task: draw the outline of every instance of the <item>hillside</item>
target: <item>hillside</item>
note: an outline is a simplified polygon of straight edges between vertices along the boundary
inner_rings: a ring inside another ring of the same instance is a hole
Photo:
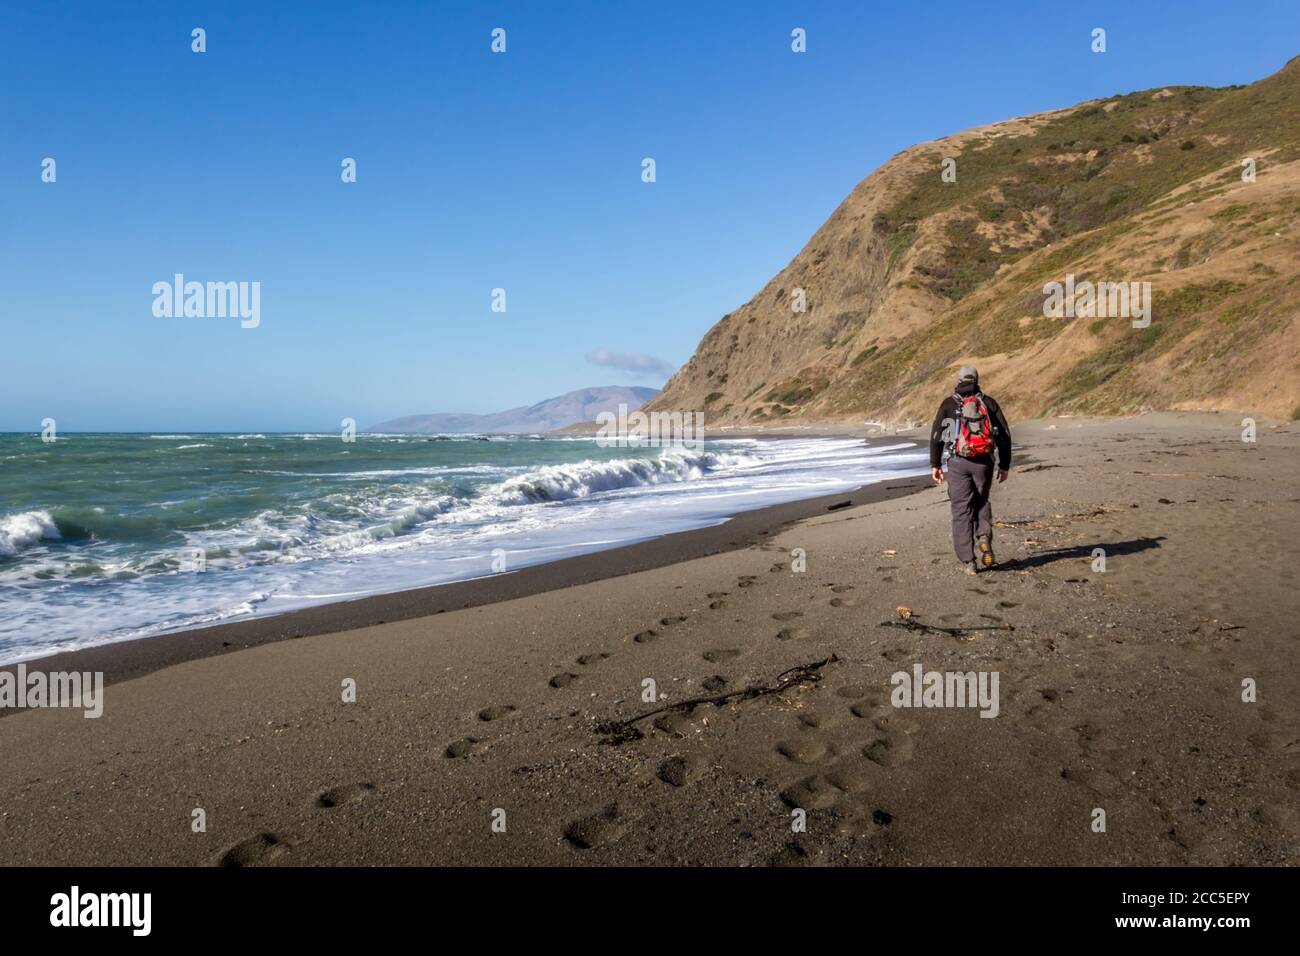
[[[435,413],[408,416],[376,424],[365,430],[371,432],[427,434],[448,433],[538,433],[560,429],[576,423],[594,420],[601,413],[607,411],[617,412],[619,404],[626,404],[629,410],[638,408],[657,394],[657,389],[641,387],[608,386],[580,389],[531,405],[489,414]]]
[[[1266,79],[1241,88],[1172,87],[1120,95],[984,127],[904,150],[857,185],[797,256],[750,301],[718,321],[648,409],[705,411],[710,424],[809,421],[927,421],[960,364],[977,364],[986,386],[1016,418],[1076,413],[1119,414],[1149,409],[1225,409],[1283,418],[1300,414],[1300,56]],[[1136,330],[1126,318],[1044,318],[1044,285],[1071,275],[1078,281],[1151,282],[1150,327]],[[943,158],[956,158],[956,182],[941,179]],[[1242,160],[1255,159],[1256,181],[1244,183]],[[806,312],[790,306],[796,289],[805,290]]]

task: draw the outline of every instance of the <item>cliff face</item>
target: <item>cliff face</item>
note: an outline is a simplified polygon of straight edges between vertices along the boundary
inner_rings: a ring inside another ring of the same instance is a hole
[[[1300,63],[1297,57],[1278,73],[1244,88],[1175,87],[1132,93],[968,131],[901,152],[859,184],[793,260],[750,301],[719,320],[648,410],[704,410],[709,424],[879,420],[902,423],[928,420],[961,364],[976,364],[986,387],[1017,418],[1070,413],[1118,414],[1150,409],[1224,409],[1287,418],[1300,408]],[[1044,317],[1044,285],[1072,282],[1150,283],[1150,321],[1080,308],[1074,316]],[[955,159],[955,182],[942,176],[946,158]],[[1243,179],[1246,159],[1254,160],[1254,180]]]

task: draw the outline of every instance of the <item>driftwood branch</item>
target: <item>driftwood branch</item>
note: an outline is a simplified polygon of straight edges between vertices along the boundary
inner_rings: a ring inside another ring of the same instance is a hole
[[[1014,626],[1009,624],[992,624],[979,626],[961,627],[945,627],[923,623],[915,618],[910,617],[904,619],[881,622],[878,626],[887,627],[894,627],[916,632],[938,634],[957,637],[967,633],[992,630],[1015,631]]]
[[[769,683],[753,684],[737,690],[714,695],[697,697],[679,701],[647,711],[628,719],[602,722],[596,725],[595,732],[606,735],[605,743],[618,744],[642,738],[643,734],[635,725],[649,718],[666,713],[688,711],[699,705],[710,704],[720,707],[726,704],[780,693],[792,687],[816,682],[821,679],[820,670],[827,665],[839,661],[838,657],[833,654],[825,659],[795,666],[780,673]]]

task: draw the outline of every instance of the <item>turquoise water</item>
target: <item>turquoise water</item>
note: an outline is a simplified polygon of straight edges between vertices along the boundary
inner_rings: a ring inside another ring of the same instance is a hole
[[[609,448],[587,438],[360,436],[348,444],[336,434],[194,435],[71,434],[46,444],[36,435],[0,435],[0,661],[375,593],[474,577],[717,522],[740,510],[851,487],[880,478],[926,471],[922,451],[909,444],[869,447],[857,440],[711,441],[702,449]]]

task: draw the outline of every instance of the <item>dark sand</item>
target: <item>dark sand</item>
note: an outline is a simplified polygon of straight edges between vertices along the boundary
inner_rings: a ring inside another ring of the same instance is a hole
[[[1256,445],[1240,441],[1240,416],[1161,415],[1122,420],[1033,423],[1016,428],[1026,453],[994,498],[1000,568],[972,579],[962,574],[949,546],[946,492],[933,489],[827,512],[825,502],[740,517],[724,526],[516,574],[49,658],[31,668],[104,670],[112,681],[101,720],[68,710],[18,711],[0,722],[0,864],[809,864],[1295,864],[1300,826],[1300,670],[1297,659],[1300,426],[1261,426]],[[1000,716],[982,720],[974,709],[893,709],[889,676],[918,662],[926,669],[999,672]],[[895,627],[901,605],[922,625],[960,629],[956,634]],[[807,810],[807,833],[791,832],[792,807]],[[1258,682],[1258,703],[1241,701],[1242,679]],[[1107,550],[1106,573],[1091,570],[1093,547]],[[357,703],[340,701],[344,679],[357,681]],[[793,548],[806,550],[807,572],[791,571]],[[206,810],[207,832],[191,832],[193,809]],[[655,680],[661,700],[642,702],[644,679]],[[1106,833],[1092,832],[1094,809],[1105,809]]]

